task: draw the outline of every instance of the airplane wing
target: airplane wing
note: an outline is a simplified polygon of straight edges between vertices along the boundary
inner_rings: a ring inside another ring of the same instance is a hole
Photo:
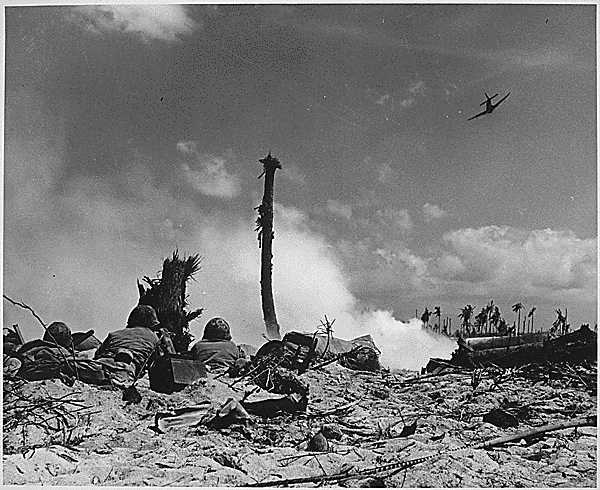
[[[498,96],[498,93],[490,97],[489,98],[490,101],[497,96]],[[487,102],[487,100],[483,102],[479,105],[481,106],[485,105]],[[487,98],[487,93],[486,96]]]
[[[469,121],[476,118],[486,114],[487,112],[488,111],[484,111],[480,113],[474,116],[473,116],[467,120]]]
[[[495,104],[494,103],[494,108],[498,107],[510,94],[509,92],[506,96],[501,99]]]

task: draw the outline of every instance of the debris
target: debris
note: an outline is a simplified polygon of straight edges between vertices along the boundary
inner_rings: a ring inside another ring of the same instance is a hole
[[[473,445],[472,447],[476,449],[481,448],[488,448],[513,442],[554,431],[575,427],[592,426],[597,426],[597,415],[592,415],[587,417],[564,422],[556,424],[551,424],[539,427],[515,434],[501,437]]]
[[[351,488],[383,488],[387,487],[383,479],[375,477],[367,477],[363,478],[349,479],[348,481],[341,483],[341,486]]]
[[[579,363],[597,360],[597,334],[584,324],[580,329],[571,333],[552,339],[548,332],[525,334],[514,336],[500,336],[463,339],[459,337],[458,348],[451,360],[451,364],[467,367],[484,366],[515,367],[536,362],[550,362],[554,363],[563,362]]]
[[[400,438],[407,437],[414,434],[416,431],[417,425],[417,421],[414,422],[414,423],[407,426],[404,426],[401,432],[398,437]]]
[[[207,376],[205,366],[203,362],[196,360],[187,358],[186,356],[174,354],[167,354],[156,359],[148,371],[151,389],[157,392],[170,394],[174,392],[183,390],[185,387]]]
[[[122,400],[130,404],[138,404],[142,401],[142,397],[138,390],[136,389],[135,385],[131,385],[123,391]]]
[[[517,418],[501,409],[494,409],[483,416],[483,421],[491,424],[497,427],[504,429],[511,427],[518,427],[519,422],[518,422]]]
[[[321,432],[325,438],[333,440],[340,440],[343,436],[341,429],[335,424],[326,424],[321,428]]]
[[[235,423],[240,423],[244,424],[250,420],[250,416],[243,406],[236,400],[230,397],[226,402],[217,412],[214,418],[206,423],[207,427],[217,430],[227,427]]]
[[[296,414],[305,412],[308,404],[308,396],[295,393],[280,398],[263,400],[255,402],[242,402],[242,406],[251,414],[260,416],[266,418],[272,418],[286,413],[294,415]]]
[[[310,440],[307,447],[307,451],[322,452],[328,452],[329,448],[328,440],[321,431],[317,432]]]

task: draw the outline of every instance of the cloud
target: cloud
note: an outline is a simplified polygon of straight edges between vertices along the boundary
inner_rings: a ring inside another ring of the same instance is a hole
[[[407,108],[411,106],[416,103],[416,99],[412,98],[410,98],[399,100],[401,101],[397,103],[398,107],[403,108],[401,109]]]
[[[391,240],[389,235],[376,238],[372,233],[356,242],[345,240],[338,243],[337,248],[343,258],[353,294],[363,301],[371,301],[377,304],[394,304],[404,311],[411,311],[415,304],[423,305],[423,301],[449,301],[454,305],[466,302],[477,304],[494,299],[505,309],[519,299],[541,307],[542,321],[549,321],[555,308],[568,304],[569,309],[583,321],[591,322],[588,315],[594,315],[597,301],[597,239],[579,239],[571,231],[531,230],[492,226],[474,229],[461,229],[446,233],[440,242],[432,241],[431,246],[419,252],[412,251],[403,240]]]
[[[423,81],[412,81],[404,88],[399,88],[388,94],[383,95],[373,89],[367,88],[365,92],[368,98],[373,101],[376,105],[393,111],[401,109],[405,109],[415,104],[418,97],[423,97],[426,92],[426,87]]]
[[[383,162],[376,170],[376,180],[381,183],[385,183],[390,181],[394,174],[394,172],[389,163]],[[369,164],[372,162],[368,162]]]
[[[423,81],[415,81],[410,83],[408,89],[407,87],[407,92],[414,95],[423,95],[423,94],[425,90],[425,85]]]
[[[176,148],[180,151],[187,154],[194,153],[196,150],[196,144],[195,142],[185,141],[181,141],[177,143]]]
[[[278,173],[278,177],[290,181],[290,182],[299,186],[304,186],[306,182],[306,178],[305,173],[301,170],[299,166],[293,163],[286,161],[285,166],[285,171]]]
[[[397,210],[387,206],[382,210],[377,210],[375,217],[378,223],[384,227],[393,230],[400,230],[406,232],[410,231],[413,227],[413,223],[409,213],[406,209]]]
[[[491,60],[506,68],[530,68],[559,69],[568,66],[574,66],[578,65],[575,54],[560,47],[553,47],[550,46],[538,49],[507,49],[489,52],[480,53],[479,57],[486,57]]]
[[[192,142],[179,142],[176,148],[183,153],[194,157],[194,164],[183,163],[182,167],[184,179],[196,190],[202,194],[209,196],[223,198],[233,198],[238,196],[241,190],[239,178],[231,173],[227,170],[228,161],[233,159],[232,153],[224,157],[199,153],[196,149],[196,144]]]
[[[425,221],[430,222],[435,219],[440,219],[449,214],[437,205],[428,203],[425,203],[423,207],[423,212],[425,216]]]
[[[506,227],[489,226],[477,229],[462,229],[447,233],[443,240],[452,247],[453,252],[462,262],[465,271],[476,275],[491,290],[515,290],[532,295],[552,295],[556,292],[564,293],[568,291],[577,292],[581,299],[594,300],[596,296],[597,266],[597,239],[579,239],[571,232],[549,230],[551,229],[529,231]]]
[[[96,5],[92,6],[79,6],[74,8],[75,17],[84,24],[87,29],[99,33],[116,32],[139,35],[144,39],[155,39],[165,41],[180,41],[180,36],[190,34],[197,28],[197,24],[189,17],[186,7],[181,5]]]
[[[374,102],[377,104],[378,105],[384,105],[390,100],[390,96],[391,95],[387,94],[382,96]]]
[[[339,257],[324,236],[314,231],[306,214],[296,208],[275,204],[275,217],[276,237],[273,243],[273,278],[276,312],[283,331],[289,330],[314,331],[326,314],[330,321],[335,319],[334,334],[339,337],[349,339],[360,335],[371,334],[382,353],[382,364],[391,367],[418,370],[426,364],[433,354],[448,358],[455,347],[454,341],[434,339],[421,330],[418,322],[405,323],[397,320],[391,311],[379,310],[366,311],[351,292]]]
[[[342,203],[336,200],[328,199],[327,202],[327,210],[332,214],[343,218],[349,221],[352,217],[352,209],[351,205]]]

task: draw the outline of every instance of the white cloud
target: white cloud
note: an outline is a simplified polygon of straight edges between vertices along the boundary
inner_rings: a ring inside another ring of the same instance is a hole
[[[342,203],[336,200],[328,199],[327,204],[327,210],[332,214],[343,218],[349,221],[352,217],[352,209],[351,205]]]
[[[424,203],[423,210],[425,217],[425,222],[429,222],[435,219],[440,219],[447,215],[448,213],[440,208],[438,205],[428,203]]]
[[[195,142],[187,141],[179,141],[176,146],[178,150],[184,153],[191,154],[189,153],[194,153],[196,150],[196,144]]]
[[[189,34],[193,32],[198,25],[189,17],[185,6],[179,5],[94,5],[92,6],[79,6],[75,8],[76,15],[85,22],[88,29],[95,32],[118,32],[136,34],[145,39],[156,39],[166,41],[177,41],[181,35]]]
[[[477,229],[463,229],[445,234],[444,239],[452,248],[454,253],[462,262],[466,271],[477,274],[480,280],[497,290],[516,290],[529,294],[539,295],[550,294],[554,292],[577,291],[581,299],[586,298],[590,300],[596,297],[597,259],[597,239],[579,239],[571,232],[553,231],[549,229],[543,230],[526,231],[507,227],[488,226]]]
[[[407,90],[410,94],[417,95],[422,95],[425,90],[425,85],[423,81],[417,81],[415,82],[411,82]]]
[[[241,189],[239,178],[235,175],[231,174],[227,169],[228,160],[234,159],[231,154],[223,157],[198,153],[194,142],[179,142],[176,147],[182,152],[196,158],[192,165],[185,163],[182,164],[183,175],[186,181],[195,189],[204,195],[223,198],[233,198],[239,196]]]
[[[413,98],[407,98],[409,99],[404,99],[399,102],[398,104],[401,108],[405,108],[409,107],[415,103],[416,103],[416,100]]]
[[[306,176],[305,174],[298,165],[290,161],[286,161],[282,171],[277,173],[278,178],[284,179],[298,186],[304,186],[306,182]]]
[[[382,96],[377,100],[374,102],[378,105],[385,105],[388,100],[390,99],[390,95],[387,94]]]
[[[465,272],[465,267],[461,259],[458,257],[456,255],[444,252],[441,256],[437,258],[436,263],[438,270],[437,272],[440,277],[445,278],[451,278],[456,276]]]
[[[413,223],[409,213],[406,209],[398,210],[386,206],[383,210],[378,210],[376,214],[376,219],[382,226],[396,230],[409,231],[413,228]]]
[[[377,169],[377,174],[376,172],[378,182],[383,183],[389,182],[392,177],[394,173],[393,169],[391,167],[388,163],[384,162]]]
[[[560,47],[553,47],[549,46],[533,50],[525,49],[510,49],[484,53],[483,55],[494,61],[509,67],[540,68],[549,69],[559,69],[569,65],[577,65],[577,60],[574,54]]]

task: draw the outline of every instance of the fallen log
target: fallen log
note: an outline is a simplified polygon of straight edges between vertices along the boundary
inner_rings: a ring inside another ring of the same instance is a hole
[[[522,337],[532,341],[518,345],[509,345],[505,347],[481,348],[487,344],[467,343],[478,339],[459,339],[458,343],[459,349],[452,355],[451,364],[468,367],[496,365],[502,367],[512,367],[521,366],[534,362],[568,362],[579,363],[585,360],[597,361],[597,334],[593,332],[587,327],[582,326],[578,331],[553,339],[548,339],[540,342],[538,338],[533,336],[537,333]]]
[[[525,345],[535,343],[539,343],[543,342],[549,338],[549,332],[543,332],[539,333],[534,333],[515,336],[505,336],[475,337],[465,339],[465,343],[475,351]]]
[[[518,441],[522,439],[540,435],[549,432],[570,428],[588,426],[597,426],[597,415],[593,415],[587,417],[563,422],[556,424],[550,424],[514,434],[500,437],[482,442],[469,447],[476,449],[485,449],[511,442]]]

